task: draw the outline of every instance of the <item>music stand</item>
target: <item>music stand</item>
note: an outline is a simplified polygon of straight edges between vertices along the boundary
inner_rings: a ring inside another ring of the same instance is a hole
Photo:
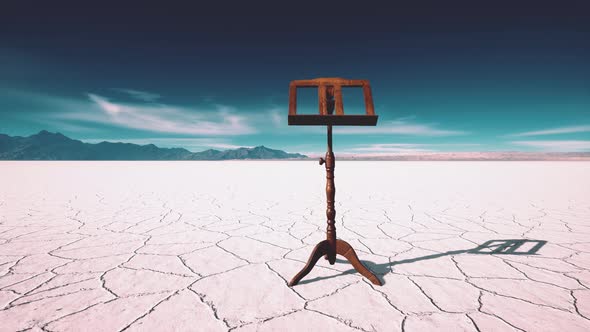
[[[352,80],[340,78],[319,78],[308,80],[292,80],[289,87],[289,106],[288,125],[327,125],[327,150],[325,158],[320,158],[320,165],[325,164],[327,182],[326,186],[327,204],[326,216],[327,220],[326,240],[322,241],[316,245],[303,269],[292,278],[288,285],[293,286],[309,273],[320,258],[324,256],[332,266],[335,262],[337,254],[344,256],[359,273],[376,285],[382,285],[381,281],[366,267],[361,263],[353,248],[344,240],[336,239],[335,214],[335,191],[334,178],[335,158],[332,149],[332,125],[362,126],[376,126],[378,116],[374,114],[374,108],[370,86],[368,80]],[[345,115],[343,111],[342,87],[363,87],[366,115]],[[297,87],[318,87],[319,105],[319,115],[301,114],[296,114],[297,92]],[[335,108],[337,114],[333,114]]]

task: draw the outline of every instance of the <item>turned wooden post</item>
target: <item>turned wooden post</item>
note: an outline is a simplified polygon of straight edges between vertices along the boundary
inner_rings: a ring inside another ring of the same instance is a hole
[[[327,221],[327,229],[326,233],[328,244],[328,252],[326,257],[331,265],[335,263],[336,255],[336,236],[335,217],[336,213],[335,208],[335,184],[334,180],[335,158],[332,148],[332,125],[327,125],[327,151],[324,159],[320,159],[320,165],[325,162],[326,174],[326,187],[327,207],[326,211]],[[327,109],[329,115],[333,114],[335,104],[334,101],[334,89],[330,88],[326,89]]]

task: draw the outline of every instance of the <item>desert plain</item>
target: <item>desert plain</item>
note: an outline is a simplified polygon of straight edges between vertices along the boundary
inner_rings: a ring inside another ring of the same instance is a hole
[[[325,169],[315,161],[94,162],[0,161],[0,331],[506,331],[590,331],[590,162],[484,162],[336,161],[336,235],[352,245],[362,262],[378,275],[384,286],[372,285],[341,256],[333,266],[323,260],[294,288],[286,284],[304,265],[315,244],[325,238]]]

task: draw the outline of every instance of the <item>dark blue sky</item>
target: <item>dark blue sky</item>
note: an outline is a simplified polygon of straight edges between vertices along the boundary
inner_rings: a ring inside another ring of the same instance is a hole
[[[325,127],[287,127],[288,84],[291,80],[330,76],[370,79],[377,114],[381,117],[377,127],[336,127],[335,150],[344,153],[389,153],[431,151],[590,151],[590,10],[586,1],[438,2],[411,5],[388,2],[389,6],[314,4],[279,2],[275,6],[259,7],[252,4],[195,4],[183,7],[170,4],[151,7],[145,4],[125,7],[104,2],[74,6],[53,2],[41,5],[24,0],[17,5],[3,5],[0,22],[0,133],[25,136],[46,129],[91,142],[106,140],[185,147],[191,150],[261,145],[303,153],[323,152],[325,144]],[[363,113],[361,91],[345,90],[345,113]],[[311,89],[300,92],[300,112],[317,113],[317,93]]]

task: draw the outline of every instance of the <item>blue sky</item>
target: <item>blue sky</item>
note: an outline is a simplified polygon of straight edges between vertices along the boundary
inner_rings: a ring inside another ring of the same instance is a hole
[[[399,6],[378,11],[367,8],[327,8],[336,18],[327,26],[325,16],[302,8],[268,14],[253,6],[235,7],[165,8],[125,8],[94,5],[89,8],[6,8],[0,20],[0,133],[27,136],[44,129],[88,142],[117,141],[185,148],[193,151],[263,145],[292,152],[319,154],[325,151],[325,127],[287,126],[288,85],[291,80],[332,76],[370,80],[379,124],[375,127],[335,127],[334,147],[337,153],[374,154],[407,153],[438,151],[590,151],[590,23],[583,17],[583,1],[562,2],[559,7],[537,1],[536,6],[495,4],[417,7]],[[343,108],[347,114],[364,113],[361,90],[346,89]],[[317,93],[313,90],[299,90],[299,113],[317,113]]]

